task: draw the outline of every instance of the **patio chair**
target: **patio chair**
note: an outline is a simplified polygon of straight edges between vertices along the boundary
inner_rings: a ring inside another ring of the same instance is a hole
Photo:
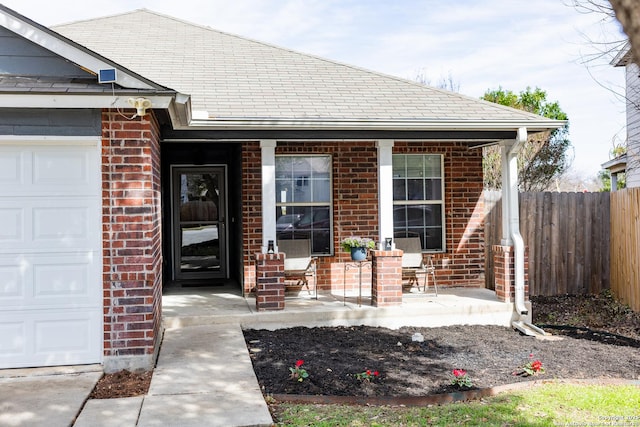
[[[422,251],[420,237],[412,237],[408,238],[395,238],[396,248],[403,250],[402,263],[402,279],[407,280],[410,286],[416,285],[420,291],[420,284],[418,278],[420,275],[424,276],[424,281],[423,292],[426,293],[428,288],[429,274],[433,281],[433,285],[435,296],[437,296],[437,284],[435,276],[435,268],[433,262],[432,257],[428,256],[425,264]]]
[[[278,251],[286,254],[284,265],[284,270],[285,281],[290,280],[296,280],[296,286],[302,286],[307,288],[309,295],[311,295],[308,278],[314,278],[314,287],[315,299],[317,299],[317,284],[315,279],[316,275],[316,258],[311,256],[311,243],[310,239],[298,239],[294,240],[277,240]]]

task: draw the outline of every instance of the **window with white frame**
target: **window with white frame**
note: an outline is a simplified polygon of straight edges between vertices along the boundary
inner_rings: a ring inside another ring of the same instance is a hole
[[[394,236],[398,238],[403,237],[420,237],[423,250],[427,252],[439,252],[445,250],[444,221],[444,191],[443,156],[436,154],[394,154],[393,159]]]
[[[275,171],[276,175],[276,235],[278,240],[285,239],[311,239],[312,254],[318,255],[331,254],[332,250],[331,185],[331,157],[327,155],[308,155],[304,156],[290,155],[277,155]]]

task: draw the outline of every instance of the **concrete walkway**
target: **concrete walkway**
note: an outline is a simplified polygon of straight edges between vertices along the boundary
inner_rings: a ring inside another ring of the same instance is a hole
[[[149,392],[145,397],[88,401],[74,427],[178,426],[182,427],[197,426],[268,426],[272,424],[272,420],[256,379],[240,326],[236,324],[208,325],[166,330],[157,365],[152,378]]]
[[[91,372],[77,372],[72,368],[65,368],[58,370],[52,368],[8,370],[0,371],[0,427],[36,427],[67,426],[72,425],[80,409],[102,375],[101,367],[82,367]]]

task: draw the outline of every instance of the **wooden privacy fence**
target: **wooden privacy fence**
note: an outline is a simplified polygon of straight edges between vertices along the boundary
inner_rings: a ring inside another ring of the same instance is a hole
[[[611,289],[615,296],[636,311],[640,311],[640,187],[612,192],[611,197]]]
[[[610,287],[610,253],[609,249],[610,219],[610,204],[609,193],[565,193],[541,192],[539,193],[520,193],[520,230],[525,244],[528,249],[529,267],[529,290],[531,296],[545,295],[597,293]],[[497,191],[485,191],[485,229],[486,287],[493,289],[494,285],[492,245],[500,244],[502,234],[501,193]]]

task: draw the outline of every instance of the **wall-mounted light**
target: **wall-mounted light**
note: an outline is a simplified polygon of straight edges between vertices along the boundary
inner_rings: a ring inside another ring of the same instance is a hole
[[[152,104],[150,100],[145,98],[140,97],[138,98],[130,98],[128,99],[128,103],[134,107],[137,111],[136,115],[140,117],[144,116],[146,113],[146,109],[151,108]]]

